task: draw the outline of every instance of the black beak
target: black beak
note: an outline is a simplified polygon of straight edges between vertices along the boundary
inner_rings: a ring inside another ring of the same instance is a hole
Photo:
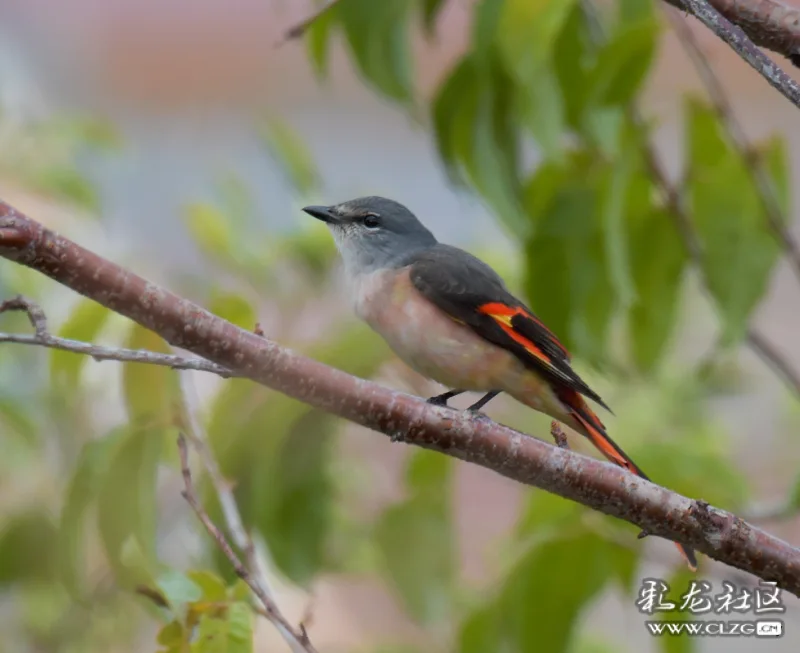
[[[335,224],[340,220],[331,211],[330,207],[322,206],[308,206],[301,209],[306,213],[328,224]]]

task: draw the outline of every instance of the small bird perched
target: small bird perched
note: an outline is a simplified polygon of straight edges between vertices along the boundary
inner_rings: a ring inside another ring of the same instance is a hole
[[[518,299],[511,294],[498,274],[482,261],[461,249],[443,244],[402,204],[373,195],[330,206],[307,206],[303,211],[327,224],[342,256],[356,314],[385,339],[393,351],[415,371],[452,389],[428,401],[445,406],[448,399],[467,391],[486,392],[486,396],[468,409],[476,411],[502,391],[526,405],[576,429],[612,462],[649,481],[640,468],[608,437],[604,426],[582,397],[586,396],[608,410],[603,400],[572,370],[569,354],[553,333]],[[676,543],[692,570],[697,568],[693,550]]]

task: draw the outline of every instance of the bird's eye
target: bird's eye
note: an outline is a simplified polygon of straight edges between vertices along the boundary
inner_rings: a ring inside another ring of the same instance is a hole
[[[367,228],[374,229],[378,227],[380,223],[378,216],[370,213],[363,217],[363,223]]]

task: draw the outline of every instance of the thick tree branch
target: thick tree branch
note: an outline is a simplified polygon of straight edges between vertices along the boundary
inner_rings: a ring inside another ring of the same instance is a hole
[[[786,5],[776,0],[709,0],[709,4],[726,19],[740,28],[755,45],[771,50],[788,58],[796,65],[800,65],[800,8]],[[686,11],[684,0],[663,0],[680,10]]]
[[[640,478],[616,466],[563,449],[484,419],[477,419],[462,411],[429,405],[425,401],[352,376],[302,356],[232,324],[52,232],[7,205],[0,203],[0,255],[36,270],[157,332],[174,346],[181,347],[284,394],[399,440],[478,464],[514,480],[543,489],[634,524],[654,535],[680,541],[715,559],[769,581],[774,580],[783,589],[800,596],[800,550],[726,512],[682,496]]]
[[[693,15],[724,41],[772,85],[777,90],[793,103],[796,107],[800,108],[800,86],[783,70],[774,62],[756,47],[741,28],[731,22],[721,14],[710,4],[705,0],[681,0],[683,8]]]

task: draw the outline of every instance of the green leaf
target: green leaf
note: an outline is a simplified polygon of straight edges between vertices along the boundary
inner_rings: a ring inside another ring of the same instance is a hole
[[[208,429],[209,440],[225,476],[236,480],[236,498],[246,525],[257,528],[265,538],[280,569],[298,582],[303,582],[325,562],[324,545],[330,523],[327,514],[330,509],[328,458],[332,431],[340,422],[315,412],[307,405],[241,379],[232,379],[223,386],[212,407]],[[364,325],[356,324],[331,341],[318,344],[308,355],[334,367],[346,369],[357,376],[371,377],[390,353],[387,346]],[[205,502],[213,517],[215,500],[209,494]],[[220,560],[222,574],[230,571],[230,563]],[[302,538],[302,544],[292,551],[297,537]],[[315,519],[308,519],[306,512],[315,513]]]
[[[282,240],[280,246],[280,251],[289,258],[300,262],[311,275],[315,282],[320,283],[326,280],[337,257],[336,245],[327,229],[321,229],[316,225],[305,223],[303,225]]]
[[[564,105],[561,90],[553,68],[549,67],[542,71],[535,84],[528,84],[519,89],[518,99],[521,105],[519,111],[527,128],[541,149],[544,157],[548,159],[559,160],[562,156],[562,139],[565,129]]]
[[[694,574],[683,567],[666,581],[671,590],[663,600],[674,602],[678,607],[681,602],[681,596],[689,587],[691,581],[697,580]],[[685,635],[673,636],[659,636],[660,650],[666,653],[692,653],[696,650],[693,638]],[[657,618],[661,621],[667,622],[679,620],[692,620],[692,613],[673,611],[658,611]]]
[[[562,96],[566,123],[575,130],[584,124],[583,114],[589,97],[589,92],[596,59],[595,48],[583,9],[578,3],[572,3],[572,7],[553,46],[552,69],[556,74]]]
[[[16,398],[8,397],[0,397],[0,427],[5,437],[16,435],[20,440],[28,445],[34,445],[39,438],[40,432],[32,413],[32,407]]]
[[[227,589],[222,578],[210,571],[204,570],[192,570],[186,574],[191,581],[202,590],[202,600],[212,602],[222,602],[226,600],[227,596]]]
[[[0,587],[27,580],[51,581],[54,577],[57,567],[57,531],[49,515],[44,512],[34,511],[26,511],[12,516],[4,515],[0,531]]]
[[[281,166],[288,180],[297,192],[303,195],[310,195],[318,189],[320,182],[320,177],[312,156],[300,136],[285,122],[273,117],[262,122],[259,130],[260,136],[276,160]]]
[[[490,650],[496,653],[513,653],[518,650],[510,640],[507,633],[503,628],[503,621],[499,612],[500,608],[495,600],[487,605],[482,605],[466,618],[461,626],[458,638],[458,653],[485,653]]]
[[[498,34],[502,35],[498,44],[508,67],[520,82],[529,83],[535,79],[551,55],[553,46],[570,13],[576,0],[504,0],[503,8],[498,27]]]
[[[789,496],[789,504],[790,508],[795,509],[800,508],[800,475],[798,475],[794,482],[792,489]]]
[[[659,32],[659,22],[654,16],[638,22],[623,24],[599,51],[593,72],[590,76],[589,100],[592,104],[600,106],[613,105],[624,105],[630,102],[639,89],[649,70],[654,54],[657,36]]]
[[[57,332],[59,337],[86,342],[94,342],[112,314],[107,308],[96,302],[87,298],[81,298],[75,305],[70,315]],[[69,393],[74,396],[81,387],[81,373],[89,356],[53,349],[50,355],[50,371],[51,381],[60,393]]]
[[[762,159],[761,164],[765,166],[766,171],[771,181],[771,187],[783,216],[790,215],[791,207],[791,177],[790,162],[787,139],[780,137],[773,137],[757,145],[754,152]]]
[[[617,5],[618,15],[618,19],[620,23],[639,23],[642,21],[652,19],[655,14],[654,0],[619,0]]]
[[[536,174],[529,184],[526,194],[527,207],[535,222],[534,234],[528,239],[526,250],[528,263],[526,290],[532,308],[572,353],[597,362],[604,360],[609,325],[614,305],[614,296],[608,272],[603,225],[598,216],[598,182],[603,176],[576,159],[568,168],[570,179],[563,179],[555,192],[549,192],[547,202],[536,198],[535,190],[539,185]],[[547,172],[549,178],[553,178],[553,172]]]
[[[336,10],[347,38],[347,42],[357,66],[366,81],[390,98],[405,103],[411,99],[413,82],[411,64],[410,40],[408,36],[408,18],[413,4],[407,0],[384,0],[378,3],[371,0],[339,0]]]
[[[411,497],[385,510],[376,526],[375,538],[384,558],[387,573],[410,615],[421,623],[429,624],[445,618],[450,608],[454,569],[454,538],[451,521],[450,490],[450,472],[453,461],[440,454],[422,450],[414,453],[409,464],[406,480]],[[408,555],[408,551],[414,551],[414,555]]]
[[[204,254],[213,260],[220,261],[226,264],[234,255],[234,236],[229,221],[223,213],[209,204],[199,203],[192,203],[185,207],[182,218],[192,238]]]
[[[467,115],[467,109],[474,106],[474,101],[470,99],[473,95],[476,82],[476,71],[473,60],[465,57],[453,68],[447,78],[442,82],[432,103],[434,129],[438,152],[444,164],[452,182],[461,183],[458,171],[459,166],[456,130],[456,118],[463,117],[472,118]]]
[[[180,647],[183,645],[185,636],[182,624],[178,621],[172,621],[161,628],[157,636],[157,642],[162,645],[167,647],[170,652],[174,651],[180,653]]]
[[[97,499],[101,484],[108,472],[110,462],[118,446],[126,437],[129,431],[125,428],[119,428],[100,439],[88,442],[81,449],[67,490],[61,514],[58,541],[59,564],[62,582],[72,595],[81,596],[86,592],[85,550],[86,520],[87,512]]]
[[[252,612],[247,604],[237,602],[230,605],[227,610],[216,614],[206,613],[201,614],[190,649],[191,653],[252,653],[253,645]]]
[[[134,425],[160,428],[184,425],[186,412],[177,372],[169,368],[138,363],[125,363],[123,370],[123,390],[129,418]],[[172,353],[171,348],[159,335],[135,323],[131,329],[125,347],[163,353]]]
[[[434,118],[439,149],[451,176],[457,180],[462,176],[467,179],[516,236],[525,233],[530,225],[520,200],[519,163],[518,140],[513,113],[515,106],[514,85],[495,56],[491,56],[485,61],[477,62],[472,59],[466,59],[454,69],[434,103]]]
[[[642,215],[632,216],[628,232],[630,240],[631,271],[636,289],[636,298],[629,308],[628,319],[631,352],[638,367],[644,371],[652,371],[662,355],[675,327],[683,278],[683,271],[687,263],[687,254],[675,227],[673,219],[666,210],[654,209]]]
[[[480,0],[475,4],[472,31],[472,53],[471,58],[480,66],[487,57],[493,56],[493,46],[505,0]]]
[[[636,293],[631,276],[625,216],[630,185],[638,162],[638,151],[639,143],[630,137],[620,155],[602,183],[601,192],[602,201],[601,216],[604,228],[606,257],[609,264],[609,276],[618,301],[624,309],[630,306],[636,298]]]
[[[196,583],[187,575],[176,570],[168,569],[161,574],[157,579],[156,584],[173,609],[178,608],[184,604],[199,601],[203,596],[203,591],[200,586]]]
[[[443,0],[421,0],[422,6],[422,13],[423,27],[426,34],[429,38],[433,36],[435,32],[436,24],[439,15],[447,3]]]
[[[99,209],[99,199],[96,191],[88,179],[80,173],[77,169],[63,165],[55,165],[40,171],[36,174],[36,186],[41,190],[67,200],[81,208],[94,212]]]
[[[548,538],[560,532],[564,532],[570,527],[580,523],[585,510],[580,504],[541,490],[533,490],[528,495],[516,531],[517,538],[524,539],[533,536],[539,538]]]
[[[207,304],[207,307],[210,312],[229,321],[246,330],[253,330],[258,319],[256,314],[250,302],[244,297],[235,293],[225,292],[213,289]]]
[[[306,48],[318,80],[324,79],[327,74],[329,57],[329,44],[336,22],[337,15],[334,4],[327,10],[320,14],[306,30],[305,38]]]
[[[508,637],[514,642],[518,651],[544,651],[555,653],[569,650],[581,612],[592,599],[600,593],[612,574],[614,550],[618,547],[591,533],[551,540],[533,548],[510,573],[504,589],[499,608]],[[532,607],[536,613],[536,619],[531,618]]]
[[[265,536],[269,537],[271,553],[276,563],[292,580],[301,585],[308,585],[324,562],[324,540],[330,525],[332,490],[328,467],[333,434],[338,421],[322,411],[311,411],[296,420],[279,453],[276,469],[278,501],[274,509],[259,526]]]
[[[139,430],[131,428],[125,435],[124,439],[115,450],[100,485],[98,500],[98,526],[106,553],[121,582],[125,585],[143,583],[151,585],[150,580],[156,561],[155,546],[156,524],[156,480],[158,463],[163,447],[163,432],[152,429]]]
[[[780,249],[767,228],[764,212],[742,159],[731,146],[713,109],[691,100],[687,107],[688,135],[688,187],[691,212],[704,249],[704,270],[708,286],[720,310],[723,320],[722,344],[729,345],[739,341],[744,335],[750,314],[766,292]]]
[[[619,158],[622,145],[625,124],[628,119],[625,112],[619,107],[600,107],[587,110],[583,116],[580,128],[586,142],[597,148],[602,156],[612,162]]]

